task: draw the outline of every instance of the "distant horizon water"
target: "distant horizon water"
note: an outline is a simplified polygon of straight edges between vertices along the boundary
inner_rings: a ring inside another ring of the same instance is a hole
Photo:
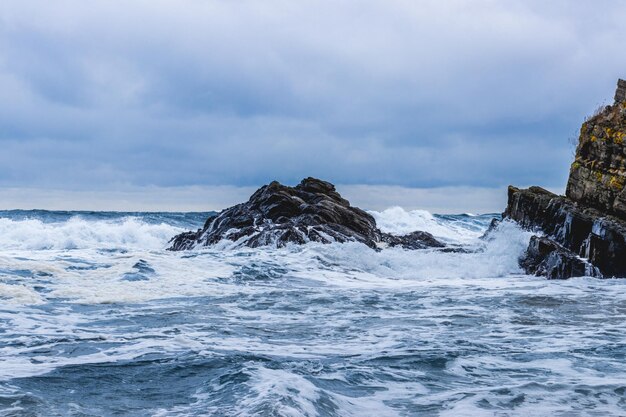
[[[245,201],[259,187],[249,186],[244,187],[224,185],[225,186],[143,187],[121,187],[117,190],[68,190],[44,188],[16,188],[0,187],[0,210],[103,211],[128,212],[200,212],[217,211]],[[406,210],[426,210],[433,213],[448,214],[474,213],[479,214],[500,212],[505,208],[507,194],[506,186],[493,188],[489,187],[454,186],[444,187],[408,187],[392,185],[349,185],[337,184],[336,188],[354,206],[372,210],[383,210],[393,207],[401,207]],[[564,192],[564,187],[545,187],[549,190],[558,194]]]

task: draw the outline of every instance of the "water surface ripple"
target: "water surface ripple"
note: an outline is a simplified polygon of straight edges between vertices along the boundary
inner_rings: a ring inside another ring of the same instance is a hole
[[[376,253],[360,244],[251,249],[224,247],[180,253],[165,252],[168,239],[179,231],[200,227],[206,214],[33,212],[0,212],[0,416],[530,416],[626,416],[626,280],[575,279],[557,282],[523,275],[516,263],[530,235],[505,222],[488,242],[479,238],[493,216],[434,216],[422,211],[406,212],[397,208],[374,214],[387,231],[401,233],[414,229],[429,230],[441,239],[473,249],[472,254],[391,249]]]

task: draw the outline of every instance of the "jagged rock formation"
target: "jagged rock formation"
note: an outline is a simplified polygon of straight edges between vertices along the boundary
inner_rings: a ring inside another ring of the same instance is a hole
[[[262,187],[251,196],[248,202],[231,207],[207,219],[203,228],[195,232],[187,232],[173,237],[169,250],[183,250],[212,245],[224,240],[229,240],[244,246],[255,247],[270,245],[281,247],[289,243],[303,244],[311,241],[324,243],[357,241],[376,249],[385,246],[401,246],[408,249],[419,249],[431,247],[444,247],[445,245],[426,232],[416,232],[403,236],[394,236],[382,232],[377,228],[375,220],[370,214],[356,207],[352,207],[348,201],[342,198],[333,185],[327,182],[312,178],[307,178],[295,187],[285,186],[275,181]]]
[[[566,193],[567,197],[584,205],[597,208],[603,211],[626,220],[626,147],[624,143],[626,139],[626,88],[626,82],[620,81],[623,85],[624,91],[616,93],[616,98],[624,100],[608,107],[582,124],[575,160],[571,167]]]
[[[601,213],[594,209],[581,207],[566,197],[556,195],[539,187],[532,187],[525,190],[509,187],[508,204],[504,216],[517,222],[524,228],[545,233],[544,237],[533,237],[525,254],[520,263],[527,273],[546,276],[550,278],[567,278],[575,276],[598,276],[614,274],[623,269],[619,259],[614,259],[614,250],[607,250],[609,246],[605,238],[592,233],[594,226],[597,230],[602,218]],[[594,264],[593,260],[603,267],[602,271]],[[586,260],[580,257],[591,259]]]
[[[527,251],[526,256],[521,260],[521,264],[525,269],[529,273],[541,276],[545,276],[550,279],[558,279],[563,277],[582,276],[592,276],[601,277],[596,268],[587,261],[575,255],[573,252],[566,249],[549,238],[537,236],[532,236]]]
[[[626,101],[626,80],[619,79],[617,88],[614,100],[614,103],[617,104],[622,103]]]
[[[567,278],[575,276],[626,277],[626,148],[626,81],[619,80],[614,104],[604,108],[582,125],[575,160],[571,167],[566,196],[558,196],[538,187],[532,187],[526,190],[509,187],[508,204],[503,217],[514,220],[525,228],[543,232],[545,237],[534,237],[520,263],[527,273],[547,276],[551,278]]]

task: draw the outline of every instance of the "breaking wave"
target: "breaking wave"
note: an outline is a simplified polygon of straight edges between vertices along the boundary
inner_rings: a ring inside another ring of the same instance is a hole
[[[72,214],[50,218],[49,212],[35,212],[30,216],[22,212],[3,218],[0,211],[0,250],[15,249],[31,250],[109,248],[138,249],[163,249],[173,236],[186,230],[201,227],[203,219],[200,214],[181,219],[181,215],[165,213],[151,215],[148,220],[140,216],[112,213],[107,216],[99,214],[94,218],[93,214]],[[418,230],[426,231],[449,243],[472,243],[485,231],[485,219],[491,219],[492,215],[480,216],[465,215],[451,216],[435,216],[423,210],[406,211],[399,207],[394,207],[381,212],[371,211],[382,231],[398,235]]]
[[[626,372],[624,343],[626,288],[625,280],[600,281],[584,278],[555,282],[523,275],[517,263],[531,236],[512,223],[502,222],[486,240],[481,238],[494,215],[439,215],[395,208],[371,213],[385,232],[400,234],[422,229],[462,250],[456,251],[387,249],[377,252],[359,243],[290,245],[283,248],[206,248],[184,252],[165,251],[169,239],[180,231],[201,228],[206,213],[108,213],[0,212],[0,415],[64,416],[69,415],[196,416],[396,416],[419,415],[465,416],[586,415],[623,415]]]
[[[108,220],[91,220],[78,215],[62,222],[46,222],[37,218],[17,220],[6,218],[0,218],[0,250],[16,249],[29,250],[50,250],[102,248],[145,249],[162,249],[172,236],[184,230],[181,228],[164,223],[156,224],[150,224],[137,217],[125,217]]]
[[[369,211],[374,217],[380,229],[385,232],[397,235],[407,234],[414,231],[419,230],[428,232],[445,241],[455,243],[467,243],[473,241],[484,233],[485,229],[485,218],[492,218],[496,215],[486,215],[480,216],[468,214],[456,215],[434,215],[427,211],[423,210],[419,210],[407,211],[400,207],[392,207],[381,212]]]

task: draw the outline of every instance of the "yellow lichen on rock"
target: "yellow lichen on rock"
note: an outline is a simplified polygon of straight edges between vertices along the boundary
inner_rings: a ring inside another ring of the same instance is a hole
[[[609,186],[614,189],[621,191],[624,187],[624,178],[622,177],[616,176],[612,176],[609,182]]]
[[[582,124],[578,147],[576,151],[575,160],[571,166],[566,195],[576,202],[612,213],[617,213],[626,220],[626,81],[620,80],[614,104],[602,107]]]
[[[598,182],[602,182],[603,176],[603,174],[599,171],[594,171],[594,176],[595,174],[596,179]]]

